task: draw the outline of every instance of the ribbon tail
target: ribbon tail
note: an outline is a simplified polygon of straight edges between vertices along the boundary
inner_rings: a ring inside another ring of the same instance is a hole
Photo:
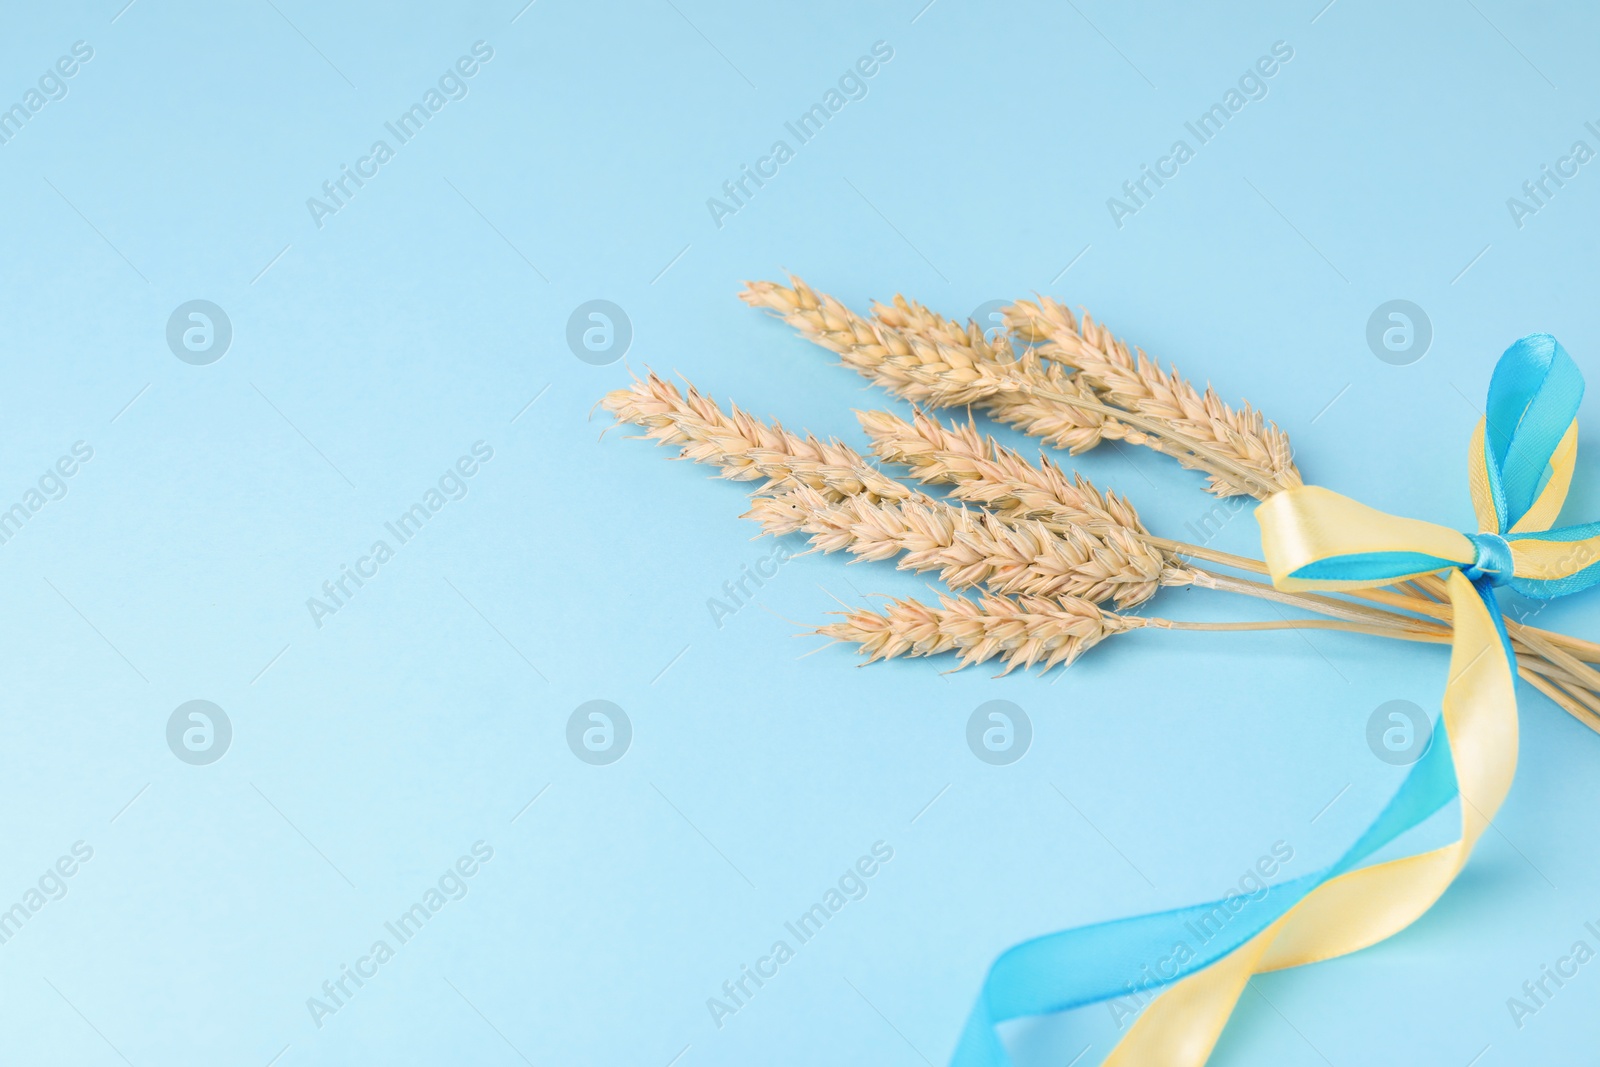
[[[1509,790],[1516,765],[1517,725],[1512,654],[1488,584],[1471,582],[1457,570],[1448,581],[1455,622],[1450,671],[1442,703],[1442,723],[1429,754],[1415,766],[1403,789],[1365,835],[1329,871],[1329,877],[1280,918],[1224,958],[1168,987],[1146,1010],[1104,1062],[1107,1067],[1197,1067],[1204,1064],[1252,974],[1328,959],[1364,948],[1399,932],[1427,911],[1452,883]],[[1461,797],[1462,832],[1458,841],[1430,852],[1357,869],[1355,865],[1418,821],[1407,790],[1420,797],[1436,794],[1426,779],[1447,772],[1452,762]]]

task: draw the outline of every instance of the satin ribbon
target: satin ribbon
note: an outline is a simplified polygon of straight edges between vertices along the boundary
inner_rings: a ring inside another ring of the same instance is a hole
[[[1515,658],[1492,590],[1501,584],[1538,599],[1570,594],[1600,581],[1600,523],[1551,530],[1570,485],[1577,449],[1576,413],[1585,387],[1580,370],[1549,334],[1520,339],[1502,355],[1492,378],[1486,411],[1470,441],[1469,481],[1480,532],[1467,533],[1378,511],[1326,489],[1310,486],[1275,493],[1256,509],[1266,562],[1276,587],[1286,590],[1358,590],[1447,571],[1453,626],[1450,666],[1433,740],[1379,816],[1338,860],[1319,871],[1261,889],[1258,893],[1058,932],[1014,945],[992,964],[951,1061],[953,1067],[1010,1067],[996,1024],[1122,998],[1149,1001],[1104,1062],[1109,1067],[1195,1067],[1205,1062],[1251,975],[1337,957],[1374,944],[1402,930],[1429,909],[1456,877],[1509,790],[1515,769],[1518,737],[1514,686]],[[1374,853],[1460,796],[1461,835],[1454,843],[1420,854],[1363,866]],[[1212,934],[1197,945],[1196,929]]]

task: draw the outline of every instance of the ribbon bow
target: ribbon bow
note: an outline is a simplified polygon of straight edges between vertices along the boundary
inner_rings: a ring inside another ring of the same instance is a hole
[[[1013,946],[993,963],[952,1059],[952,1067],[1007,1067],[1011,1062],[994,1028],[999,1022],[1110,1001],[1114,1016],[1138,1016],[1104,1062],[1107,1067],[1194,1067],[1205,1062],[1251,975],[1337,957],[1384,940],[1419,918],[1449,887],[1509,790],[1516,764],[1515,658],[1492,589],[1502,584],[1539,599],[1565,595],[1600,582],[1600,522],[1551,530],[1570,485],[1577,449],[1576,413],[1583,393],[1583,374],[1553,336],[1542,334],[1521,338],[1502,355],[1491,382],[1486,413],[1473,434],[1469,457],[1470,488],[1480,531],[1472,534],[1379,512],[1324,488],[1309,486],[1276,493],[1256,508],[1266,563],[1278,589],[1350,590],[1383,586],[1446,570],[1453,625],[1451,661],[1435,740],[1411,769],[1390,802],[1342,857],[1320,871],[1217,901],[1054,933]],[[1460,795],[1462,835],[1449,845],[1409,857],[1359,866],[1380,849]]]

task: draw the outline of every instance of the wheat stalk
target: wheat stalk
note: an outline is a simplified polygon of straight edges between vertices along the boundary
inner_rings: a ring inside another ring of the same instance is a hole
[[[813,634],[856,645],[869,663],[896,657],[925,657],[954,651],[958,653],[957,670],[1000,656],[1006,671],[1040,665],[1043,671],[1071,665],[1081,654],[1112,635],[1140,628],[1201,631],[1263,631],[1293,629],[1344,630],[1413,641],[1448,642],[1448,634],[1323,619],[1228,623],[1178,621],[1161,618],[1124,615],[1102,609],[1087,599],[1074,597],[1010,596],[987,593],[977,599],[941,594],[938,608],[912,598],[889,599],[882,610],[855,608],[835,613],[842,620],[816,628]],[[1542,683],[1546,675],[1530,672]]]
[[[1287,435],[1247,404],[1236,410],[1223,402],[1209,385],[1202,394],[1173,368],[1166,370],[1139,350],[1132,350],[1086,313],[1079,320],[1062,304],[1045,296],[1034,301],[1020,300],[1004,310],[1006,325],[1022,340],[1039,343],[1038,354],[1079,371],[1114,406],[1156,419],[1260,476],[1272,491],[1302,485]],[[1268,495],[1263,488],[1242,483],[1223,470],[1212,470],[1199,457],[1179,458],[1185,465],[1208,471],[1211,491],[1220,495]]]
[[[1070,479],[1042,455],[1037,465],[980,433],[973,422],[951,427],[918,410],[910,423],[884,411],[857,412],[879,459],[908,467],[912,477],[920,482],[949,485],[951,497],[980,505],[1006,522],[1034,519],[1059,532],[1081,528],[1102,537],[1115,533],[1141,542],[1167,564],[1159,580],[1164,584],[1197,585],[1274,601],[1351,621],[1391,626],[1399,625],[1393,612],[1317,594],[1280,592],[1267,583],[1237,578],[1183,565],[1180,557],[1202,558],[1236,567],[1256,561],[1150,535],[1130,503],[1078,476]]]
[[[1110,599],[1127,608],[1148,599],[1160,584],[1182,584],[1186,571],[1122,530],[1109,530],[1102,536],[1074,526],[1057,530],[1031,519],[1008,523],[985,511],[965,509],[931,499],[874,502],[860,496],[832,502],[807,487],[776,496],[758,496],[746,517],[756,520],[769,535],[800,531],[809,535],[814,548],[824,552],[846,551],[865,560],[884,560],[899,556],[898,568],[920,572],[938,570],[943,583],[956,589],[985,585],[996,592],[1049,596],[1076,596],[1096,603]]]
[[[831,551],[844,548],[879,559],[910,550],[909,565],[914,569],[953,568],[949,573],[978,581],[1007,582],[1005,590],[1063,592],[1132,605],[1150,598],[1158,584],[1195,584],[1263,597],[1355,621],[1385,621],[1386,613],[1323,597],[1278,593],[1265,586],[1183,566],[1176,554],[1200,550],[1150,537],[1129,505],[1083,481],[1068,482],[1056,468],[1046,472],[989,442],[988,449],[1015,482],[1002,493],[1033,492],[1033,498],[1008,511],[1002,508],[985,541],[973,545],[973,515],[934,500],[881,473],[847,445],[795,434],[732,406],[727,414],[691,384],[683,391],[651,374],[605,396],[601,404],[621,421],[641,424],[648,438],[680,447],[680,457],[718,466],[722,476],[736,480],[768,479],[759,492],[779,496],[779,502],[758,502],[752,512],[769,534],[808,531]],[[879,430],[892,430],[901,444],[891,454],[910,460],[920,448],[948,446],[955,466],[943,462],[944,475],[957,478],[963,463],[982,456],[984,447],[972,429],[965,434],[946,430],[928,418],[911,425],[880,415]],[[910,511],[877,511],[869,524],[852,526],[845,511],[823,512],[822,505],[855,501],[865,504],[912,504]],[[973,499],[995,501],[988,469],[963,484]],[[1063,540],[1058,546],[1037,538],[1038,530],[1007,528],[1005,520],[1033,520]],[[918,524],[946,539],[939,552],[931,552],[926,537],[918,538]],[[921,474],[931,476],[941,462],[921,455]],[[988,571],[971,571],[977,551],[989,564]],[[885,524],[899,529],[897,539],[885,540]],[[958,531],[967,539],[964,545],[951,540]]]

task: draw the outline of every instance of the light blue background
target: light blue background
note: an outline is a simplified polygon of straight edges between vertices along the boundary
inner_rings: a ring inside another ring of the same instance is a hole
[[[942,1064],[988,963],[1008,943],[1053,929],[1216,897],[1281,839],[1300,874],[1336,855],[1381,806],[1401,775],[1367,750],[1367,716],[1391,698],[1437,707],[1445,652],[1328,634],[1134,634],[1045,679],[910,661],[857,670],[850,652],[791,636],[865,594],[923,589],[888,565],[798,558],[718,629],[705,602],[761,555],[740,489],[613,431],[594,402],[645,364],[792,425],[861,442],[849,409],[888,401],[735,296],[741,280],[795,272],[856,306],[903,291],[953,315],[1039,290],[1088,306],[1124,335],[1235,400],[1247,396],[1291,433],[1306,477],[1385,509],[1469,527],[1464,450],[1495,356],[1518,335],[1549,330],[1593,373],[1597,163],[1517,228],[1504,202],[1599,120],[1593,15],[1555,3],[1206,5],[736,4],[705,0],[369,5],[115,1],[8,8],[0,18],[0,100],[10,103],[80,39],[95,56],[1,151],[0,502],[8,506],[79,439],[95,456],[0,552],[5,631],[0,907],[82,839],[95,856],[0,952],[0,1061],[22,1064]],[[1504,1003],[1600,918],[1598,738],[1526,690],[1521,773],[1496,826],[1443,902],[1406,933],[1356,956],[1252,982],[1212,1061],[1226,1065],[1571,1063],[1594,1058],[1596,963],[1518,1032]],[[721,1030],[705,1002],[880,839],[895,858]],[[305,603],[480,439],[495,457],[345,608],[316,628]],[[1268,87],[1120,230],[1105,205],[1278,40],[1295,50]],[[305,1004],[479,839],[495,858],[320,1030]],[[338,214],[315,226],[305,203],[480,39],[495,56]],[[894,58],[749,204],[717,228],[705,205],[879,40]],[[1179,538],[1212,507],[1195,478],[1150,452],[1104,448],[1074,465],[1131,498],[1153,530]],[[1098,1063],[1116,1036],[1101,1007],[1012,1033],[1023,1064]],[[1021,763],[991,768],[965,748],[968,714],[1001,696],[1028,709],[1036,737]],[[636,333],[625,363],[589,366],[566,347],[568,314],[594,297],[625,307]],[[1390,367],[1366,348],[1367,316],[1392,297],[1425,307],[1436,335],[1420,363]],[[564,741],[568,714],[596,697],[626,708],[635,738],[617,764],[586,766]],[[192,768],[166,748],[167,716],[191,698],[222,705],[235,735],[219,763]],[[173,308],[201,297],[226,309],[235,339],[219,363],[180,363],[163,338]],[[1224,595],[1166,590],[1146,610],[1186,618],[1271,618]],[[1544,609],[1540,623],[1592,636],[1600,602],[1590,596]],[[1600,477],[1581,464],[1568,521],[1600,514]],[[1240,510],[1215,543],[1255,553],[1255,523]]]

